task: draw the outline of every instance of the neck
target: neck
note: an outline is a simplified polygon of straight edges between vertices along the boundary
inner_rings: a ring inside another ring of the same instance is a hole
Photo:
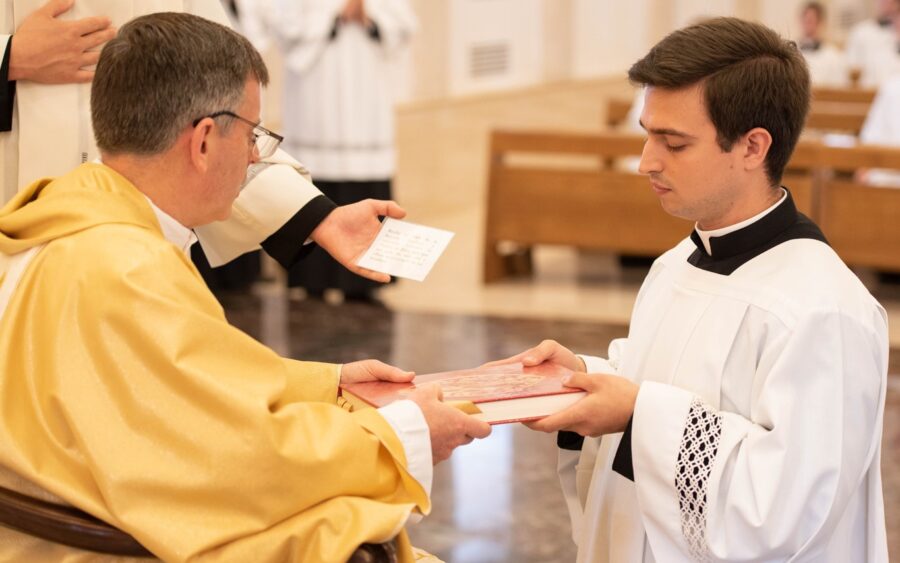
[[[180,202],[178,196],[179,190],[184,188],[174,179],[187,177],[176,170],[173,170],[172,159],[163,155],[144,156],[129,154],[119,154],[115,155],[101,154],[103,164],[111,168],[124,177],[153,202],[160,209],[184,226],[190,228],[194,227],[190,214]]]
[[[746,196],[738,198],[731,202],[730,208],[718,217],[707,219],[701,219],[697,221],[697,228],[706,231],[710,231],[725,228],[742,222],[764,211],[776,203],[781,197],[783,192],[776,186],[770,185],[767,180],[763,180],[756,186],[745,191]]]

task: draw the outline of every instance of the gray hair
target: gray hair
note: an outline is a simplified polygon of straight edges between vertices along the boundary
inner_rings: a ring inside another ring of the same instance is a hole
[[[247,39],[227,27],[193,15],[180,13],[156,13],[136,18],[124,25],[101,52],[91,90],[91,114],[97,145],[101,151],[111,154],[126,153],[144,155],[159,154],[172,146],[181,131],[195,120],[221,110],[232,110],[242,101],[246,80],[253,77],[262,85],[268,84],[268,71],[260,55]]]

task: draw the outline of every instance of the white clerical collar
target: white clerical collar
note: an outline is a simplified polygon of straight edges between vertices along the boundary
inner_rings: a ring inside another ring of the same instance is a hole
[[[190,248],[198,239],[192,230],[182,225],[175,219],[156,206],[150,198],[144,195],[157,218],[164,236],[167,240],[182,250],[186,255],[190,256]]]
[[[710,238],[716,237],[720,237],[739,230],[756,222],[767,215],[787,199],[787,192],[784,188],[780,188],[782,191],[782,196],[777,202],[768,208],[756,215],[739,223],[718,229],[706,231],[702,230],[695,224],[695,230],[700,238],[708,255],[712,256]]]

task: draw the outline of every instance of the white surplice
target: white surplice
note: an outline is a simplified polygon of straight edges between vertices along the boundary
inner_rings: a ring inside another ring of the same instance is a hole
[[[886,384],[888,346],[886,313],[825,242],[801,236],[772,245],[771,223],[781,221],[793,203],[789,198],[771,215],[711,241],[712,259],[727,246],[740,248],[757,239],[762,252],[730,256],[732,272],[694,265],[703,241],[687,239],[655,261],[638,295],[628,337],[611,342],[608,359],[585,357],[588,372],[618,373],[641,384],[630,433],[633,482],[611,468],[623,434],[585,440],[579,461],[573,464],[572,453],[562,450],[563,484],[573,515],[579,562],[777,561],[844,562],[852,561],[887,562],[887,549],[880,470],[880,444]]]
[[[268,27],[277,37],[285,55],[285,85],[284,110],[285,148],[313,170],[317,179],[333,181],[364,181],[388,179],[393,176],[395,168],[392,65],[416,29],[417,21],[408,0],[366,0],[365,13],[377,29],[377,38],[359,23],[338,24],[337,20],[346,0],[271,0],[273,18],[268,21]]]
[[[900,53],[898,53],[898,42],[900,38],[892,25],[882,26],[874,19],[868,19],[859,23],[852,28],[848,36],[846,46],[846,54],[850,65],[861,70],[860,85],[867,88],[877,88],[893,75],[900,72]]]
[[[900,148],[900,74],[892,79],[885,82],[879,89],[870,109],[863,127],[860,133],[860,141],[865,144],[887,146]],[[867,178],[869,184],[882,187],[900,188],[900,170],[873,169],[869,171]]]
[[[39,178],[61,176],[83,162],[94,161],[98,156],[90,120],[90,84],[46,85],[20,80],[17,84],[12,131],[0,133],[0,168],[3,182],[0,202],[8,201],[18,190]],[[282,150],[268,161],[275,164],[263,168],[242,192],[235,202],[231,219],[197,229],[197,234],[211,264],[215,266],[225,263],[244,253],[259,248],[259,243],[274,233],[308,203],[321,194],[302,173],[306,170]],[[227,16],[218,0],[78,0],[70,10],[58,17],[69,20],[98,15],[108,16],[117,28],[137,16],[164,11],[187,12],[230,26]],[[30,13],[45,4],[45,0],[5,0],[0,8],[0,51],[5,50],[10,36]]]
[[[828,43],[824,43],[814,50],[808,49],[800,50],[810,71],[810,81],[813,86],[844,88],[849,87],[849,65],[845,53]]]

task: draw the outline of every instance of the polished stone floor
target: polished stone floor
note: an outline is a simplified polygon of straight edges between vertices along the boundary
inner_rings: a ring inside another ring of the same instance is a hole
[[[589,322],[523,319],[468,315],[394,312],[384,307],[364,304],[329,305],[320,301],[290,300],[283,291],[265,289],[252,294],[220,295],[232,323],[286,355],[303,359],[339,362],[374,357],[421,373],[468,367],[512,354],[551,337],[580,352],[602,354],[609,339],[626,334],[626,326]],[[536,433],[518,425],[497,426],[490,437],[458,450],[451,459],[435,468],[434,513],[410,530],[414,543],[451,563],[530,562],[573,562],[575,550],[570,538],[568,518],[554,473],[556,451],[552,436]],[[900,555],[900,350],[894,349],[891,356],[891,379],[885,423],[883,462],[886,509],[892,553]]]

